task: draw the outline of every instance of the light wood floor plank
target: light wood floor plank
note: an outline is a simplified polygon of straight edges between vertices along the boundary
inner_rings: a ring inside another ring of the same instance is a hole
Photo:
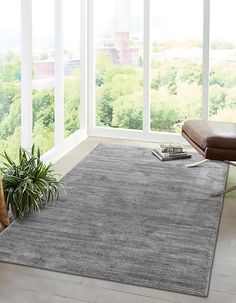
[[[89,303],[89,301],[85,301],[68,298],[54,295],[47,294],[47,293],[30,290],[26,290],[15,286],[13,287],[0,284],[0,302],[3,303],[56,303]]]
[[[78,282],[63,280],[56,278],[47,277],[46,275],[43,277],[39,275],[35,272],[34,276],[26,271],[9,271],[5,270],[3,275],[0,276],[0,285],[13,285],[18,288],[24,290],[33,290],[33,291],[45,294],[64,297],[83,301],[94,302],[102,290],[98,286],[91,289],[89,287]]]
[[[80,284],[83,280],[84,278],[80,276],[76,275],[60,273],[60,272],[51,271],[29,267],[28,266],[16,265],[13,264],[0,262],[0,272],[9,272],[15,274],[19,273],[26,274],[32,278],[41,277],[41,278],[52,279],[75,282],[75,283]]]
[[[104,289],[103,290],[101,294],[96,301],[96,303],[125,303],[123,302],[132,303],[173,303],[173,302],[165,300],[163,300],[155,298],[147,297],[139,295],[121,292],[116,291],[112,290]]]

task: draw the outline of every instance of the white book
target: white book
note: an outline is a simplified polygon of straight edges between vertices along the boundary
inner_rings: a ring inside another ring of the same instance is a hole
[[[159,152],[165,153],[169,153],[176,152],[174,153],[183,152],[183,146],[181,144],[177,143],[161,143],[157,148],[158,151],[159,149]]]

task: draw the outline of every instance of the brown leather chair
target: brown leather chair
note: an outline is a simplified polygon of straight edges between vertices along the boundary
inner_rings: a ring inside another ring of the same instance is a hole
[[[188,167],[193,167],[198,165],[209,160],[216,160],[223,161],[231,165],[236,166],[236,164],[230,161],[236,161],[236,124],[228,122],[220,122],[200,120],[190,120],[185,122],[182,128],[182,135],[205,159],[199,162],[192,164],[188,165]],[[216,196],[236,189],[236,185],[226,190],[222,191],[211,195]]]

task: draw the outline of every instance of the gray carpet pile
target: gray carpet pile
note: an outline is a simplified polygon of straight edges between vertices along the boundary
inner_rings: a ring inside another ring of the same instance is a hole
[[[223,201],[223,197],[209,198],[210,193],[224,188],[227,175],[227,165],[211,162],[195,168],[187,168],[183,165],[202,159],[199,155],[193,155],[192,159],[162,162],[152,155],[151,150],[142,148],[103,144],[98,146],[83,160],[63,178],[65,185],[67,196],[62,195],[55,207],[48,206],[38,214],[27,215],[23,220],[18,220],[0,235],[0,261],[14,263],[85,276],[184,293],[207,297]]]

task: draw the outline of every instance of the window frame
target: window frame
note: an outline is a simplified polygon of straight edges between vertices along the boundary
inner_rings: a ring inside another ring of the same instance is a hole
[[[150,0],[143,0],[144,8],[143,16],[144,18],[143,30],[144,52],[144,65],[143,78],[144,82],[143,103],[143,130],[134,130],[118,128],[113,128],[100,126],[96,126],[96,106],[95,83],[95,49],[93,24],[94,16],[94,2],[99,0],[88,0],[89,6],[88,17],[90,21],[88,33],[89,45],[88,64],[89,76],[89,90],[88,101],[89,107],[88,126],[89,134],[93,136],[109,137],[133,140],[156,141],[162,141],[185,142],[185,141],[180,134],[165,132],[159,132],[150,130],[150,117],[151,113],[150,102],[150,59],[151,53],[150,40]],[[209,65],[210,43],[210,0],[201,0],[203,5],[203,28],[202,39],[203,43],[202,72],[202,118],[208,120],[209,110]]]
[[[66,138],[64,138],[64,69],[63,46],[63,0],[54,0],[54,20],[55,28],[54,33],[55,37],[55,85],[54,118],[55,122],[54,133],[54,147],[48,151],[43,156],[43,158],[48,161],[55,161],[65,154],[84,140],[87,136],[87,24],[88,20],[87,15],[87,0],[81,0],[80,22],[81,24],[80,28],[81,34],[80,51],[81,55],[80,59],[81,63],[80,74],[81,72],[80,87],[80,128],[72,134]],[[21,66],[21,146],[27,149],[31,148],[33,142],[32,117],[32,37],[32,0],[21,0],[21,54],[22,52]]]
[[[94,1],[100,0],[81,0],[80,20],[81,24],[80,30],[81,38],[80,44],[81,49],[80,84],[80,113],[80,129],[66,138],[64,138],[64,105],[63,44],[63,13],[63,0],[54,0],[55,18],[55,95],[55,146],[44,155],[45,159],[53,159],[54,155],[61,155],[72,148],[76,146],[85,139],[87,135],[135,140],[154,141],[161,141],[165,140],[178,141],[184,141],[179,134],[172,133],[151,131],[150,126],[150,67],[151,42],[150,35],[150,0],[143,0],[144,9],[143,14],[143,34],[144,48],[143,79],[144,83],[143,94],[143,130],[120,129],[96,126],[96,110],[95,77],[96,72],[95,65],[94,18]],[[32,0],[21,0],[21,109],[21,145],[25,148],[29,149],[32,144]],[[202,0],[203,6],[203,51],[202,94],[202,118],[207,120],[209,115],[209,72],[210,68],[209,64],[210,48],[210,0]]]

